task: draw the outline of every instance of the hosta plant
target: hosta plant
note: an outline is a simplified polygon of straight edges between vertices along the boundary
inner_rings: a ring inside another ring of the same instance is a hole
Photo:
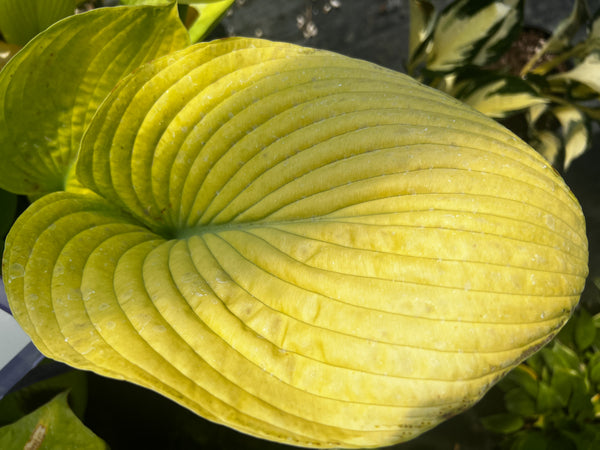
[[[576,0],[570,15],[562,20],[546,37],[543,30],[527,28],[523,12],[525,0],[455,0],[438,14],[432,3],[425,0],[411,0],[410,56],[407,65],[408,72],[423,81],[445,91],[489,116],[503,121],[512,127],[559,170],[565,170],[591,146],[590,121],[600,120],[600,82],[598,75],[600,44],[600,10],[592,14],[585,0]]]
[[[30,42],[0,73],[0,185],[34,200],[10,230],[3,259],[3,275],[12,312],[43,354],[71,365],[151,388],[206,418],[262,438],[307,447],[376,447],[408,440],[472,405],[512,368],[546,344],[562,328],[577,303],[587,275],[587,246],[584,221],[578,202],[546,160],[505,128],[460,102],[393,71],[328,52],[256,39],[234,38],[189,46],[189,36],[178,20],[176,5],[101,9],[62,21]],[[91,55],[88,43],[99,46]]]

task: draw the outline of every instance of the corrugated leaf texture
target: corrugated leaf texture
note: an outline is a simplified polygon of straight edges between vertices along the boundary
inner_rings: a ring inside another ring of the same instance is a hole
[[[83,139],[77,170],[79,181],[98,195],[58,192],[39,199],[20,217],[8,238],[3,271],[12,310],[43,353],[74,366],[141,384],[164,394],[209,419],[264,438],[309,447],[375,447],[410,439],[473,404],[505,373],[553,337],[576,306],[587,272],[587,245],[582,211],[565,184],[538,154],[500,126],[466,106],[403,75],[363,62],[326,52],[252,39],[229,39],[193,46],[147,64],[120,83],[96,113]]]

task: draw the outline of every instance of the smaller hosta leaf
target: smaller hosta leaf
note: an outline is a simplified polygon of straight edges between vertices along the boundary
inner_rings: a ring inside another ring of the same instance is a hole
[[[7,43],[19,45],[24,45],[36,35],[57,21],[74,13],[78,0],[2,0],[0,3],[0,31]]]
[[[470,2],[466,0],[460,0],[453,3],[442,12],[433,33],[432,48],[427,61],[427,69],[436,72],[446,72],[470,64],[476,56],[479,62],[488,60],[493,49],[512,32],[518,21],[515,8],[500,1],[494,1]]]
[[[4,162],[0,166],[0,186],[14,192],[34,196],[66,188],[70,169],[77,156],[81,136],[99,104],[121,78],[148,60],[188,45],[189,39],[173,4],[160,7],[149,6],[101,8],[67,18],[37,36],[7,64],[0,74],[0,156]]]
[[[191,42],[197,42],[203,40],[218,23],[228,10],[235,0],[224,0],[220,1],[191,2],[190,6],[197,10],[199,15],[192,24],[189,29],[189,31]]]
[[[0,428],[0,448],[7,449],[67,449],[100,450],[108,449],[106,443],[84,426],[74,413],[70,409],[67,400],[67,392],[57,396],[48,403],[13,424]]]
[[[464,102],[470,105],[479,111],[493,118],[502,118],[519,111],[538,105],[547,104],[547,100],[538,96],[532,88],[524,81],[513,78],[504,78],[489,83],[482,86],[472,92],[467,96],[462,98]]]

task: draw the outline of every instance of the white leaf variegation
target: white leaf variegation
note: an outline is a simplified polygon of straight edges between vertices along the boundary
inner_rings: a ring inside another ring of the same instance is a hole
[[[509,370],[549,341],[566,321],[578,301],[587,273],[587,243],[582,212],[570,190],[540,155],[494,121],[451,98],[396,72],[328,52],[253,39],[227,39],[196,45],[150,62],[122,81],[100,107],[85,134],[77,167],[78,180],[96,195],[61,192],[42,197],[21,216],[9,234],[3,265],[9,300],[17,319],[44,353],[69,364],[133,382],[158,391],[208,419],[266,439],[308,447],[378,447],[408,440],[473,404]]]
[[[490,60],[495,55],[494,48],[502,43],[513,31],[519,22],[519,10],[512,5],[499,1],[490,1],[474,4],[464,0],[452,4],[440,15],[433,35],[432,44],[427,63],[427,69],[438,72],[447,72],[474,62],[481,64]]]
[[[557,117],[561,124],[563,132],[565,154],[564,169],[567,170],[572,162],[586,151],[589,145],[589,132],[585,115],[580,111],[574,107],[570,106],[559,106],[552,109],[553,114]]]
[[[557,74],[548,78],[551,80],[570,80],[582,83],[593,89],[596,93],[600,94],[600,51],[595,51],[587,56],[582,62],[569,71]]]
[[[517,90],[507,89],[509,83],[509,79],[501,79],[496,81],[486,84],[475,90],[461,100],[463,101],[489,117],[502,118],[512,113],[519,111],[538,105],[543,105],[549,101],[538,96],[530,89]]]

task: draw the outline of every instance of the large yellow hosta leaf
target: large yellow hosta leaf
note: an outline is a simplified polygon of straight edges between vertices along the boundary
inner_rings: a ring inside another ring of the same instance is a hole
[[[455,100],[392,71],[335,54],[261,40],[230,39],[194,46],[147,64],[120,83],[98,111],[84,137],[78,167],[79,180],[99,196],[60,192],[43,197],[22,215],[9,235],[4,261],[4,276],[13,313],[43,353],[72,365],[147,386],[214,421],[260,437],[308,447],[374,447],[410,439],[473,404],[505,373],[552,338],[566,321],[577,302],[587,274],[587,246],[582,211],[568,188],[541,156],[496,123]]]

